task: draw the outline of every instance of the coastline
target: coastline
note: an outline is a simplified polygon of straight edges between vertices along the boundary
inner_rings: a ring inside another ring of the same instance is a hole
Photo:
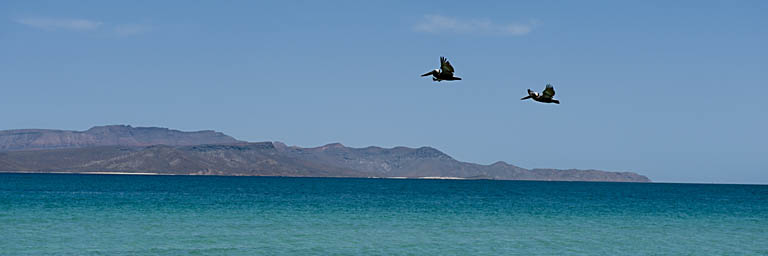
[[[393,179],[416,180],[487,180],[510,181],[527,181],[550,182],[597,182],[620,183],[656,183],[652,181],[645,182],[629,181],[599,181],[595,180],[591,181],[587,180],[578,181],[570,180],[546,180],[524,179],[504,179],[482,178],[470,178],[446,176],[447,177],[435,176],[413,177],[394,176],[394,177],[362,176],[290,176],[268,175],[242,175],[232,174],[228,175],[224,174],[206,174],[198,173],[184,174],[164,173],[142,172],[76,172],[58,171],[54,172],[28,171],[18,171],[6,172],[0,171],[0,174],[74,174],[97,175],[135,175],[158,176],[209,176],[232,177],[274,177],[297,178],[341,178],[374,179]]]
[[[471,178],[454,177],[446,176],[447,177],[437,176],[427,176],[425,177],[371,177],[374,178],[395,179],[430,179],[449,180],[467,180]]]
[[[178,175],[176,174],[155,173],[143,172],[64,172],[60,171],[54,172],[42,172],[28,171],[26,172],[0,172],[1,173],[6,173],[10,174],[14,173],[33,174],[84,174],[105,175]]]

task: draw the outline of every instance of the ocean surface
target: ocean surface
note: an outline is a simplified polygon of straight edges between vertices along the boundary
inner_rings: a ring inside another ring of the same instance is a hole
[[[386,179],[112,175],[39,174],[0,174],[0,255],[346,255],[764,255],[768,255],[768,186],[739,185],[507,181],[477,180],[408,180]]]

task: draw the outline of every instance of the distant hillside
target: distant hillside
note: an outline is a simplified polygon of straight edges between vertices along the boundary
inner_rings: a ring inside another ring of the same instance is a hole
[[[230,175],[328,177],[452,177],[475,179],[531,180],[596,181],[649,182],[647,177],[629,172],[609,172],[593,170],[580,170],[526,169],[500,162],[490,165],[482,165],[458,161],[431,147],[411,148],[404,147],[388,148],[371,147],[363,148],[352,148],[334,144],[313,148],[290,147],[278,142],[253,143],[212,144],[183,146],[155,145],[151,146],[103,146],[48,150],[8,151],[0,153],[0,172],[142,172],[191,175]]]
[[[489,165],[483,165],[458,161],[438,150],[430,147],[410,148],[406,147],[384,148],[377,147],[355,148],[346,147],[337,143],[314,148],[287,147],[281,143],[274,143],[276,149],[283,155],[293,158],[297,158],[327,165],[360,171],[364,176],[379,177],[454,177],[476,179],[529,180],[586,181],[613,181],[636,182],[651,182],[647,177],[630,172],[610,172],[594,170],[577,170],[535,169],[531,170],[500,162]]]
[[[224,144],[241,142],[220,132],[208,131],[184,132],[165,128],[147,127],[134,127],[123,125],[112,125],[110,126],[97,126],[85,131],[46,130],[40,129],[6,130],[0,132],[0,151],[42,150],[47,149],[81,148],[99,146],[139,146],[162,145],[178,146],[208,144]]]
[[[159,145],[144,147],[107,146],[71,149],[0,152],[0,172],[148,172],[168,174],[229,175],[270,176],[309,176],[314,177],[337,176],[364,177],[361,173],[354,170],[286,157],[278,154],[272,143],[254,143],[184,146],[173,146]]]

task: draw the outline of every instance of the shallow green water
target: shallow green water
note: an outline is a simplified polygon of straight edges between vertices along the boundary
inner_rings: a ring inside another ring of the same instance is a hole
[[[173,176],[20,174],[0,174],[0,255],[74,255],[91,254],[114,255],[187,255],[324,254],[499,255],[768,255],[768,186],[724,185],[498,181],[478,180],[419,180]]]

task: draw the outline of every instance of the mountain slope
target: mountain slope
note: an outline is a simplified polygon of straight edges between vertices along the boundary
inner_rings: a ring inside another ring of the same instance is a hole
[[[411,148],[403,147],[397,147],[389,149],[376,147],[356,148],[349,148],[337,143],[314,148],[287,147],[279,143],[275,143],[279,151],[294,158],[299,158],[360,171],[370,176],[385,177],[450,177],[519,180],[551,180],[574,181],[626,181],[649,182],[648,177],[629,172],[609,172],[594,170],[576,170],[536,169],[530,170],[502,162],[498,162],[491,165],[483,165],[458,161],[438,150],[430,147]]]
[[[648,177],[628,172],[609,172],[593,170],[582,170],[526,169],[500,162],[490,165],[482,165],[458,161],[435,149],[427,147],[415,148],[399,147],[387,149],[375,147],[351,148],[338,144],[330,144],[322,147],[310,148],[288,147],[280,143],[262,142],[254,143],[220,144],[185,146],[175,146],[159,145],[144,147],[109,146],[67,149],[0,152],[0,172],[144,172],[174,174],[274,176],[331,177],[447,177],[516,180],[608,181],[649,182]]]

